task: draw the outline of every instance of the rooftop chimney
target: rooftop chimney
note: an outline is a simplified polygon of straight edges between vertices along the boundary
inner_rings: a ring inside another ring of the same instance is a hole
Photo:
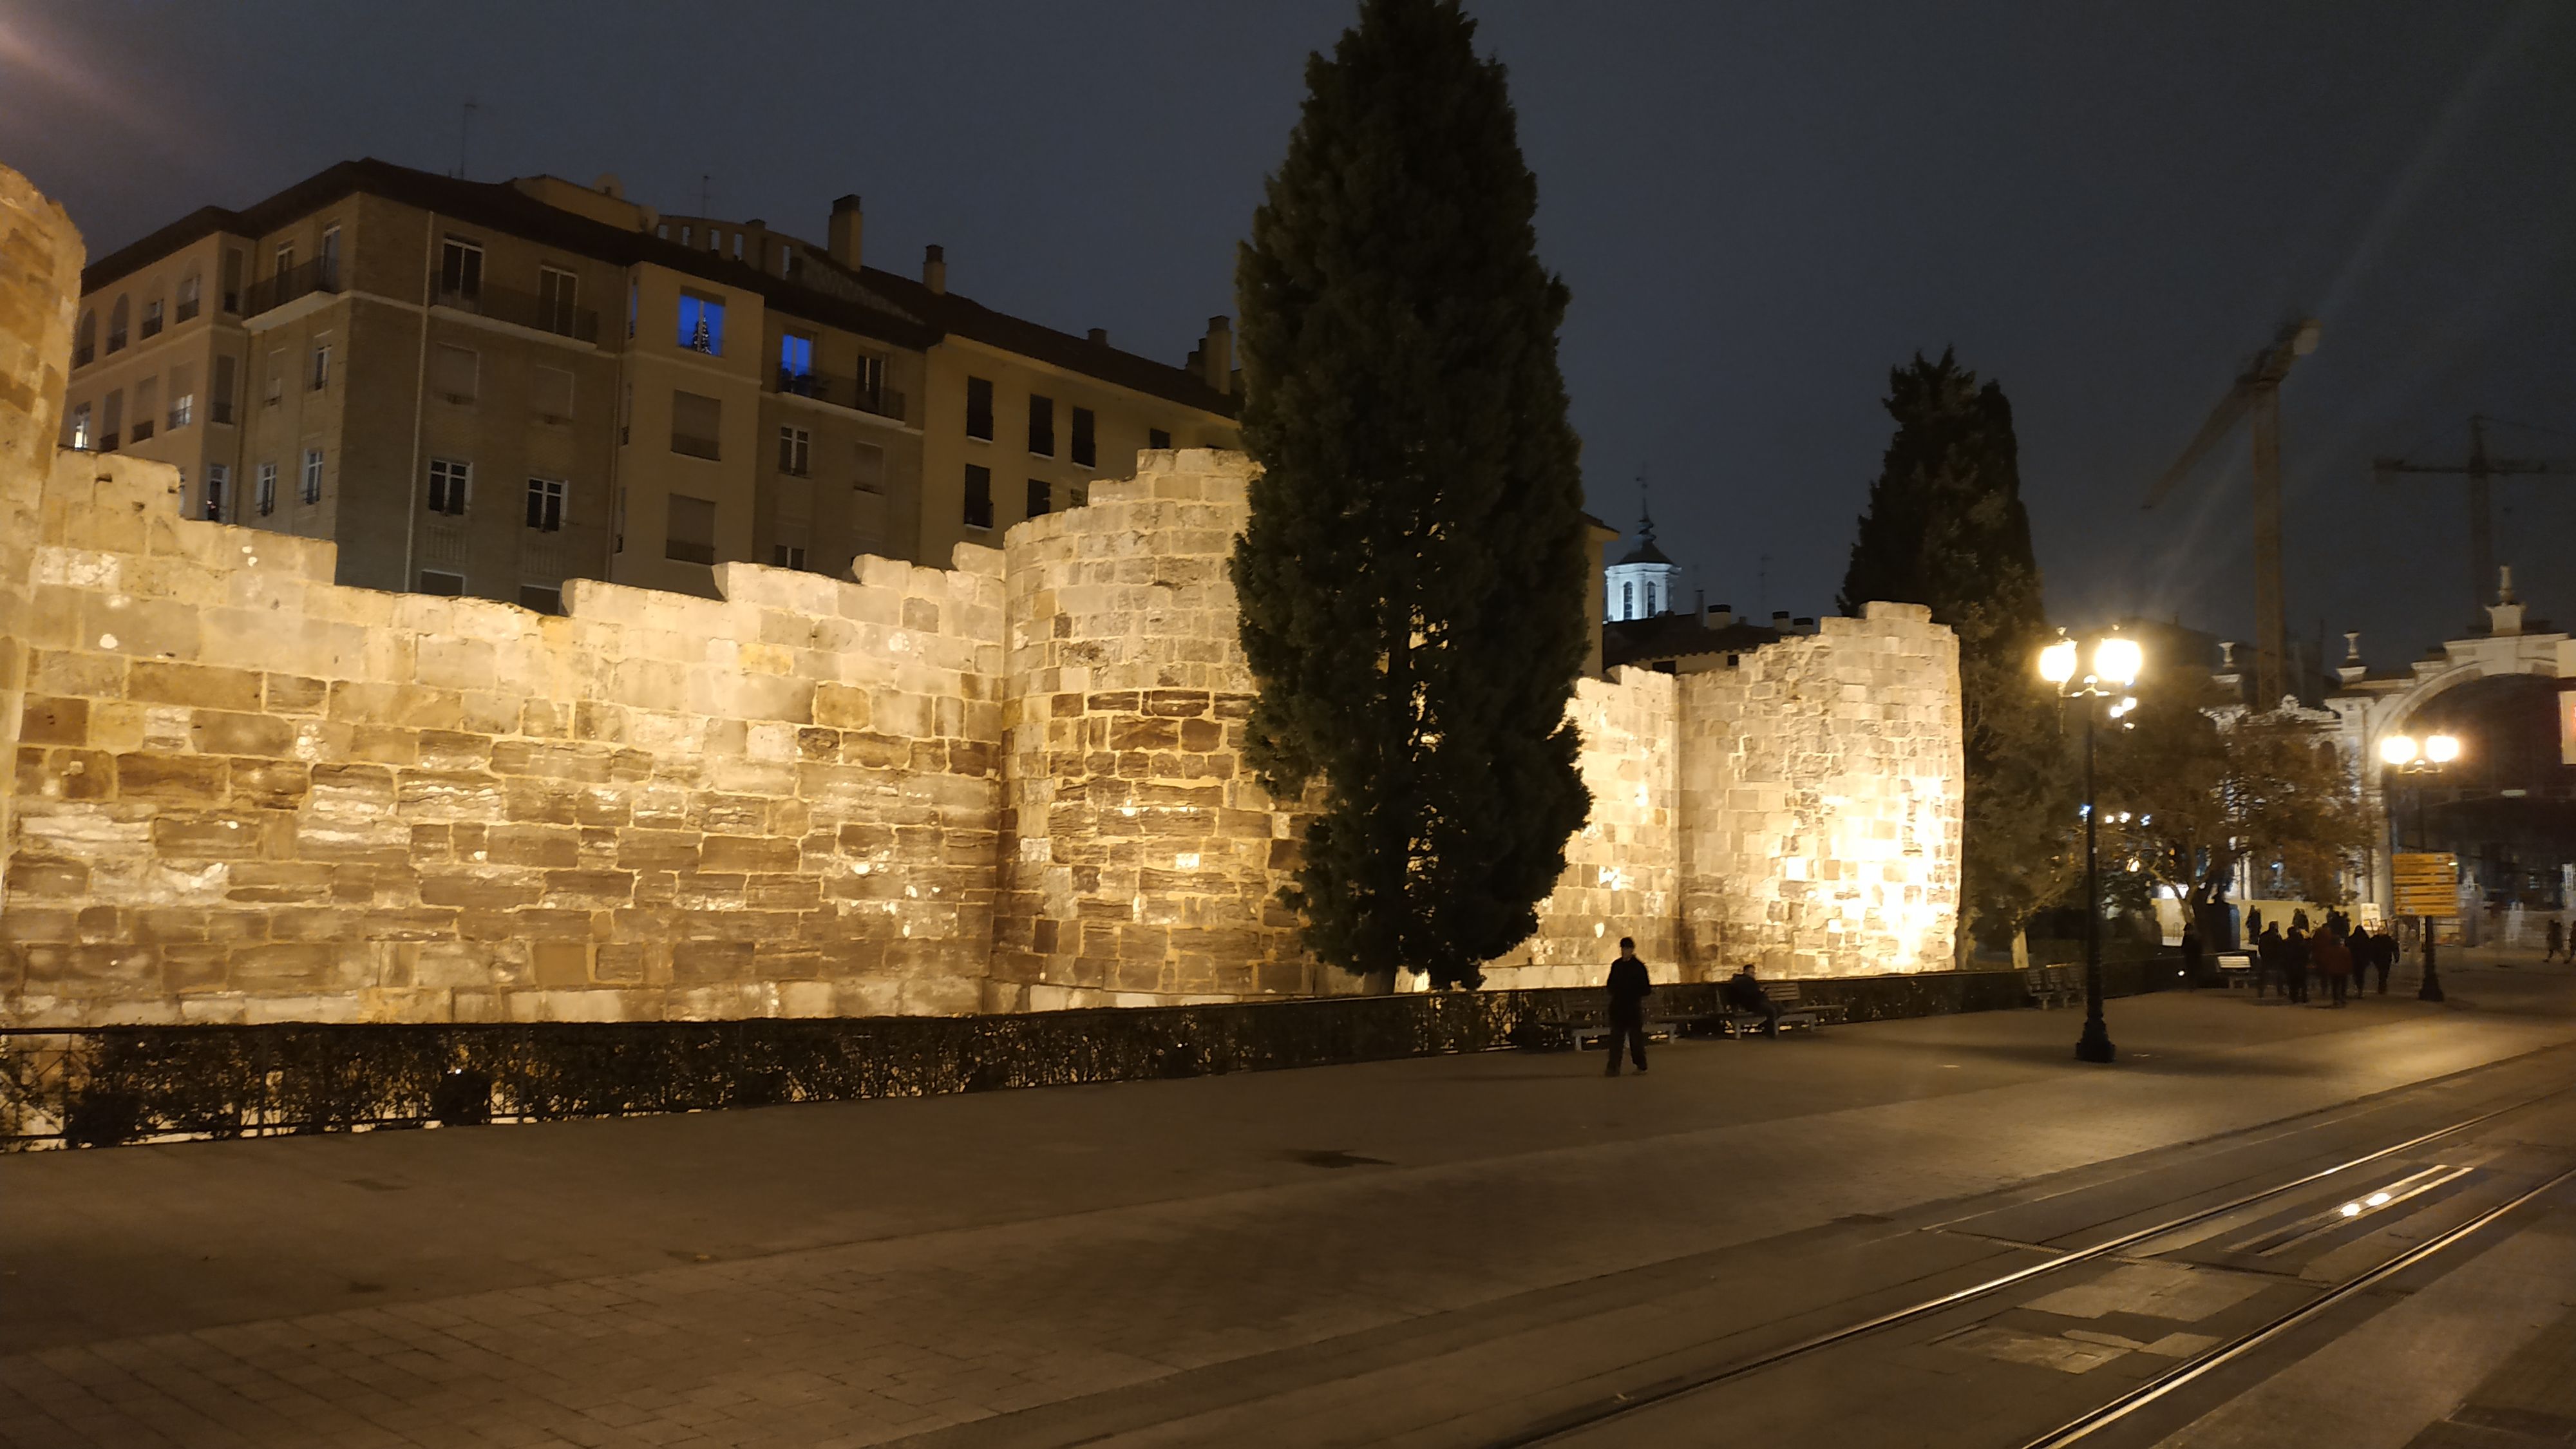
[[[1229,317],[1223,315],[1209,317],[1207,333],[1202,340],[1198,354],[1201,373],[1208,386],[1220,393],[1230,393],[1233,369],[1232,346]]]
[[[835,262],[854,272],[861,268],[863,227],[862,198],[856,194],[847,194],[836,199],[832,204],[828,227],[828,252]]]
[[[1091,343],[1104,346],[1108,345],[1109,338],[1107,329],[1095,327],[1088,330],[1088,339]]]
[[[922,282],[932,293],[944,295],[946,288],[946,269],[943,246],[935,244],[926,246],[922,272]]]
[[[1722,629],[1732,626],[1735,621],[1730,604],[1722,603],[1702,609],[1702,621],[1705,627],[1712,629]]]
[[[1786,611],[1774,611],[1771,617],[1771,627],[1774,631],[1785,635],[1791,631],[1790,626],[1791,615]]]

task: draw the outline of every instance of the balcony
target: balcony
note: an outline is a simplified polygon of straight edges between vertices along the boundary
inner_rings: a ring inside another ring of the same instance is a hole
[[[316,258],[284,272],[253,283],[247,290],[245,316],[257,316],[312,294],[336,294],[341,291],[335,261]]]
[[[565,337],[596,346],[599,332],[598,312],[571,306],[557,298],[485,283],[470,291],[443,287],[433,278],[433,304],[510,324]]]
[[[813,371],[793,372],[783,368],[777,371],[773,390],[779,394],[798,396],[900,422],[905,421],[905,398],[902,392],[880,386],[872,388],[864,386],[859,379]]]

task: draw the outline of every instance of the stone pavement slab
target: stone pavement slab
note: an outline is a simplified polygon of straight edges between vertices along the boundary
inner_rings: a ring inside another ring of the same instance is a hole
[[[2333,1013],[2182,996],[2115,1002],[2113,1026],[2132,1059],[2109,1073],[2068,1061],[2074,1014],[2025,1012],[1846,1028],[1806,1041],[1694,1043],[1658,1052],[1650,1077],[1601,1081],[1596,1057],[1491,1055],[1201,1080],[668,1118],[30,1155],[0,1161],[0,1441],[11,1443],[876,1443],[959,1425],[1003,1436],[1063,1408],[1195,1379],[1212,1405],[1316,1379],[1277,1356],[1434,1335],[1507,1339],[1512,1307],[1856,1216],[1884,1215],[2250,1127],[2576,1039],[2563,983],[2523,973],[2493,986],[2464,971],[2462,994],[2523,1010],[2441,1010],[2393,1000]]]

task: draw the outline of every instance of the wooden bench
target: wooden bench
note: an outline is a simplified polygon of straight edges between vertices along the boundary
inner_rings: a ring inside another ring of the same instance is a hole
[[[2081,1004],[2086,999],[2082,966],[2061,964],[2030,967],[2023,972],[2024,987],[2034,1004],[2050,1010],[2061,1005],[2072,1006]]]

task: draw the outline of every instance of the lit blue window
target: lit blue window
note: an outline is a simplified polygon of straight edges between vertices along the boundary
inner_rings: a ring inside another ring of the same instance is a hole
[[[677,342],[681,348],[713,355],[722,355],[725,307],[721,300],[684,291],[679,300]]]
[[[807,376],[812,372],[813,343],[811,339],[791,333],[782,336],[779,365],[782,375],[791,378]]]

